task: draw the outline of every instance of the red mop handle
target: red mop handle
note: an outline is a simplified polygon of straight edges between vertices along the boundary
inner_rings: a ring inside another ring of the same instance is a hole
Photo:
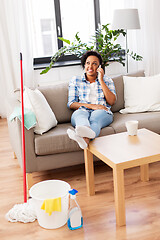
[[[21,79],[21,102],[22,122],[21,126],[22,138],[22,155],[23,171],[23,183],[24,199],[25,204],[27,201],[27,197],[26,180],[26,171],[25,154],[25,137],[24,120],[24,109],[23,92],[23,75],[22,58],[22,53],[20,53],[20,63]]]

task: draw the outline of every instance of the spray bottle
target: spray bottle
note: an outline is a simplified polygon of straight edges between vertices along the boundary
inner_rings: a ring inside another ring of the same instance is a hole
[[[76,200],[76,193],[79,192],[75,189],[73,189],[69,191],[70,197],[70,206],[69,215],[67,223],[69,229],[71,230],[75,230],[81,228],[83,225],[83,219],[81,210]]]

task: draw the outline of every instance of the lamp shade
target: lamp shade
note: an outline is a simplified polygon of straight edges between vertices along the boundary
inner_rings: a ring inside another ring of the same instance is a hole
[[[140,29],[140,24],[139,20],[138,9],[115,9],[114,13],[113,18],[112,28],[115,29]]]

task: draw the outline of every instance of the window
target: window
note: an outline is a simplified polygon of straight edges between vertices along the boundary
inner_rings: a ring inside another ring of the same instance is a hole
[[[46,56],[50,56],[52,53],[57,51],[57,45],[55,41],[54,40],[56,36],[56,31],[54,23],[54,20],[52,19],[41,19],[41,31],[42,43],[43,55]]]
[[[112,22],[113,17],[114,9],[118,9],[123,8],[124,4],[124,1],[126,0],[99,0],[100,6],[100,8],[101,24],[112,23]]]
[[[54,55],[63,45],[64,43],[58,39],[58,36],[62,36],[67,39],[72,40],[78,31],[81,39],[85,42],[89,42],[90,38],[95,34],[95,30],[99,27],[100,23],[105,24],[110,23],[112,20],[113,11],[115,8],[119,8],[123,6],[124,0],[30,0],[31,3],[32,19],[33,26],[32,27],[33,45],[34,63],[45,63],[50,62],[50,57]],[[66,60],[71,60],[73,56],[68,56]]]
[[[73,41],[75,35],[78,31],[80,37],[84,42],[88,42],[90,38],[90,36],[94,35],[95,31],[94,18],[95,20],[94,13],[94,9],[93,0],[67,0],[60,0],[61,13],[62,27],[63,37],[72,41]]]
[[[114,9],[119,9],[123,8],[124,4],[124,1],[126,0],[118,0],[120,1],[114,0],[99,0],[100,6],[100,17],[101,23],[102,25],[108,23],[110,23],[111,25],[113,17]],[[121,35],[118,39],[118,43],[122,45],[121,46],[125,49],[125,38],[122,36]]]
[[[32,43],[33,41],[33,54],[34,58],[47,57],[48,57],[54,54],[58,49],[57,38],[56,23],[55,12],[54,1],[52,0],[31,0],[32,20],[33,26],[32,28],[33,32],[32,34],[33,38]],[[38,3],[38,8],[37,6]]]

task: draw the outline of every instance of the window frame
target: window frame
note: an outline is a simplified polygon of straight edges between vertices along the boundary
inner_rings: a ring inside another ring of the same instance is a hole
[[[80,64],[80,60],[77,56],[73,55],[65,55],[58,59],[58,60],[54,65],[53,67],[58,67],[74,65],[78,65]],[[55,12],[57,37],[62,37],[62,30],[61,13],[60,4],[60,0],[54,0]],[[33,61],[34,69],[43,69],[50,63],[51,57],[52,56],[48,57],[34,58]],[[95,19],[95,32],[98,27],[99,27],[100,23],[100,11],[99,0],[93,0],[94,13]],[[57,38],[58,46],[58,51],[62,46],[63,48],[63,42]]]

